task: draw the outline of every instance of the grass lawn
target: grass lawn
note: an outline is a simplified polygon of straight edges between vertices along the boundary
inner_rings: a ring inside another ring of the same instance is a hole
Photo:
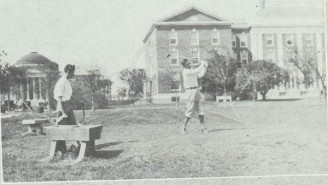
[[[50,149],[50,141],[44,136],[23,135],[27,128],[20,123],[23,118],[34,116],[28,113],[15,117],[2,119],[2,143],[4,179],[6,182],[13,181],[43,181],[88,180],[131,179],[158,178],[207,177],[244,176],[311,174],[317,174],[328,173],[328,134],[326,119],[326,105],[310,104],[299,101],[292,101],[288,102],[231,102],[226,109],[222,104],[218,106],[214,103],[206,103],[206,123],[209,133],[205,134],[200,131],[198,119],[194,118],[188,125],[186,135],[180,133],[184,107],[176,111],[174,105],[166,105],[142,106],[140,112],[137,106],[130,106],[99,110],[93,113],[87,112],[87,124],[100,124],[104,126],[101,139],[96,141],[97,154],[93,157],[88,157],[83,161],[77,164],[72,163],[74,155],[68,155],[63,159],[59,159],[49,162],[40,162],[39,160],[47,157]],[[77,118],[81,118],[81,111],[76,111]]]

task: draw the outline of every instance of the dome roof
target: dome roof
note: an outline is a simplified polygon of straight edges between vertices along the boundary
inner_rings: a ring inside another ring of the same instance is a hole
[[[53,64],[54,63],[47,58],[42,55],[41,55],[36,52],[32,52],[29,54],[24,56],[15,63],[18,65],[35,64],[39,65],[37,64],[45,64],[45,65],[49,64]]]

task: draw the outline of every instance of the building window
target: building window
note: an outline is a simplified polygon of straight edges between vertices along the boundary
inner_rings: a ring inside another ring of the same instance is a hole
[[[247,36],[245,35],[240,35],[240,47],[247,47]]]
[[[171,51],[170,58],[170,64],[173,65],[178,65],[178,51],[174,50],[176,51]]]
[[[244,64],[248,64],[248,53],[246,51],[242,51],[244,52],[241,52],[241,62]]]
[[[265,36],[265,40],[266,46],[274,46],[274,43],[273,34],[268,34]]]
[[[172,29],[169,34],[169,41],[170,45],[177,45],[177,32],[173,29]]]
[[[211,39],[212,45],[219,45],[220,43],[220,32],[216,29],[214,29],[211,34]]]
[[[177,73],[173,75],[172,78],[170,86],[171,86],[171,91],[180,91],[181,89],[180,79],[180,75],[181,74]]]
[[[193,29],[192,31],[191,38],[191,45],[198,45],[199,43],[199,36],[197,31],[195,30],[197,29]]]
[[[313,35],[311,34],[304,34],[303,36],[304,42],[306,45],[311,46],[313,45]]]
[[[234,35],[233,34],[231,39],[232,43],[232,47],[236,47],[236,36]]]
[[[191,52],[192,65],[193,64],[198,64],[199,60],[199,51],[197,49],[193,49]]]
[[[294,35],[292,34],[285,34],[285,39],[287,47],[288,46],[293,46],[294,44],[293,40],[294,42]]]
[[[179,91],[180,89],[180,85],[179,81],[173,81],[172,79],[171,84],[171,91]]]

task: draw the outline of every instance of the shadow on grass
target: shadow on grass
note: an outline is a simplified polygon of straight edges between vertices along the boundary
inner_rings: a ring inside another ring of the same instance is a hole
[[[221,131],[234,130],[246,130],[246,128],[226,128],[224,129],[215,129],[207,131],[209,132],[217,132]]]
[[[93,157],[95,158],[99,158],[108,159],[116,158],[124,151],[122,150],[102,150],[98,151],[95,151],[95,153]]]
[[[256,100],[256,102],[272,102],[287,101],[298,101],[301,99],[293,98],[291,99],[272,99],[260,100]]]
[[[105,148],[111,146],[118,145],[124,143],[129,143],[138,142],[138,140],[133,140],[135,141],[120,142],[122,141],[118,142],[112,142],[96,145],[95,147],[96,151],[98,149]]]

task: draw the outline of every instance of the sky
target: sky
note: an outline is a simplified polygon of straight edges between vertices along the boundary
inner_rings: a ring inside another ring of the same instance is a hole
[[[125,68],[142,68],[145,66],[144,57],[144,45],[143,40],[150,28],[152,23],[156,21],[193,6],[232,21],[246,19],[255,15],[259,0],[148,0],[0,0],[0,21],[2,25],[0,31],[0,50],[5,50],[8,54],[7,59],[10,63],[14,63],[24,56],[32,52],[37,52],[53,61],[58,63],[61,72],[66,64],[75,64],[81,69],[99,68],[103,74],[111,79],[115,82],[119,71]]]

